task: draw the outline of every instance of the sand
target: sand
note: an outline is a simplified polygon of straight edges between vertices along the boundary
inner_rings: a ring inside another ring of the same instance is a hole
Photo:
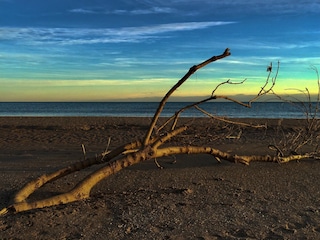
[[[0,239],[320,239],[320,162],[314,160],[296,161],[285,164],[253,162],[248,166],[223,161],[219,163],[210,156],[204,155],[180,155],[175,158],[169,157],[157,159],[165,169],[159,170],[151,160],[130,167],[104,180],[95,187],[89,199],[73,203],[8,215],[0,218]],[[85,144],[88,156],[93,156],[106,148],[109,136],[111,140],[110,149],[145,135],[150,119],[146,118],[26,118],[2,117],[0,121],[1,136],[0,141],[0,209],[8,206],[13,194],[26,183],[32,179],[65,166],[82,159],[81,144]],[[275,140],[278,120],[254,119],[246,119],[247,122],[268,123],[268,130],[244,129],[240,139],[225,138],[218,135],[224,132],[234,136],[239,133],[239,128],[221,129],[224,125],[207,119],[197,119],[192,122],[198,126],[184,133],[170,144],[186,144],[214,146],[225,151],[243,154],[274,154],[266,147]],[[59,181],[48,184],[31,196],[35,199],[65,191],[98,166],[75,173]],[[294,131],[297,126],[303,124],[302,120],[284,120],[281,124],[287,131]]]

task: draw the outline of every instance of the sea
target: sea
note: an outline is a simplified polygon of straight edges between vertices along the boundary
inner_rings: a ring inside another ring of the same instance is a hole
[[[0,116],[3,117],[9,116],[14,117],[65,117],[71,116],[76,117],[152,117],[160,103],[157,102],[0,102]],[[244,107],[232,102],[207,102],[200,105],[200,107],[215,116],[235,118],[276,118],[301,119],[306,118],[306,113],[309,107],[308,103],[295,103],[295,104],[283,102],[257,102],[253,103],[251,108]],[[171,117],[175,112],[192,103],[184,102],[167,102],[163,111],[160,117]],[[181,117],[205,117],[205,115],[194,107],[183,112]],[[313,103],[311,113],[315,110],[316,103]]]

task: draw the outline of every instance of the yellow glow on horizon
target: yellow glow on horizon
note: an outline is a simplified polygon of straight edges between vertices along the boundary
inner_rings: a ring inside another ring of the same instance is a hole
[[[156,79],[122,80],[102,80],[100,79],[86,80],[0,80],[1,84],[0,93],[0,101],[113,101],[129,99],[134,101],[134,99],[158,99],[164,96],[169,89],[177,82],[177,79],[161,78]],[[188,98],[203,96],[210,96],[213,90],[218,84],[228,79],[222,79],[213,81],[205,79],[190,79],[173,94],[173,97]],[[265,82],[264,78],[249,79],[242,84],[222,84],[214,94],[231,96],[238,95],[254,95],[258,93]],[[307,87],[311,95],[317,94],[317,81],[303,80],[278,79],[275,88],[276,93],[286,95],[299,93],[299,90],[304,91]],[[231,81],[235,83],[243,81],[239,79]]]

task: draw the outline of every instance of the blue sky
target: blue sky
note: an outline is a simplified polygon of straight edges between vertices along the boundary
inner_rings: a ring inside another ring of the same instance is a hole
[[[157,100],[186,73],[190,67],[212,56],[222,53],[226,47],[231,49],[232,56],[203,68],[173,95],[181,100],[189,100],[193,97],[208,96],[219,82],[229,79],[235,82],[247,78],[246,84],[223,86],[216,94],[235,95],[239,94],[250,95],[258,92],[267,75],[266,68],[270,62],[281,64],[276,90],[279,94],[291,94],[296,93],[295,89],[308,89],[314,95],[317,91],[317,78],[315,72],[309,69],[313,65],[320,69],[320,27],[319,23],[320,7],[320,0],[271,0],[267,1],[249,0],[199,0],[195,1],[179,0],[118,0],[114,1],[96,0],[0,0],[0,101],[90,101]]]

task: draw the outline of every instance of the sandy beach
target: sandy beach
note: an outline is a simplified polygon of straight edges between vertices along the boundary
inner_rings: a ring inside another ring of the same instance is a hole
[[[8,215],[0,217],[0,239],[207,239],[320,239],[320,161],[308,160],[283,164],[258,162],[251,163],[249,166],[223,161],[219,164],[213,157],[206,155],[181,155],[174,157],[159,158],[159,163],[164,167],[161,171],[151,160],[132,166],[100,182],[93,190],[89,199],[73,203]],[[143,137],[151,120],[147,118],[80,117],[76,118],[62,117],[50,118],[28,117],[0,117],[0,124],[0,209],[8,206],[14,193],[30,180],[83,159],[81,144],[85,145],[88,157],[104,151],[110,138],[110,149]],[[213,146],[224,151],[240,154],[275,154],[267,147],[275,141],[279,119],[245,119],[245,122],[267,124],[267,129],[244,128],[240,138],[232,138],[240,133],[239,128],[225,129],[221,123],[207,119],[182,119],[194,125],[170,144],[179,145],[204,145]],[[30,197],[35,199],[66,191],[81,179],[100,166],[96,166],[74,173],[53,183],[49,183]],[[304,120],[282,120],[281,127],[287,131],[294,131]]]

